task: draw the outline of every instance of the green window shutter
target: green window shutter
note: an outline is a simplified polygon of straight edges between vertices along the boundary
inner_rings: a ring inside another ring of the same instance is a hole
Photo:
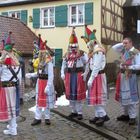
[[[55,49],[55,67],[61,67],[62,61],[62,49]]]
[[[40,26],[40,9],[39,8],[37,9],[33,9],[33,28],[39,28]]]
[[[65,5],[61,6],[59,6],[55,7],[55,26],[58,27],[63,27],[67,26],[67,6]]]
[[[85,23],[86,25],[93,24],[93,3],[86,3],[85,6]]]
[[[2,12],[1,15],[6,16],[8,16],[8,12]]]
[[[26,24],[27,24],[27,19],[28,15],[27,14],[27,10],[22,10],[21,13],[21,21]]]

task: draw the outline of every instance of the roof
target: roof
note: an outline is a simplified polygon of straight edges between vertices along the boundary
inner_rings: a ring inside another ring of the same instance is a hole
[[[4,34],[8,34],[10,30],[12,33],[12,40],[13,40],[15,44],[14,46],[17,50],[21,51],[21,52],[23,55],[32,54],[33,48],[33,41],[38,38],[37,37],[27,26],[18,19],[9,17],[0,16],[0,41],[4,38]]]
[[[12,6],[19,5],[31,4],[35,3],[48,2],[59,1],[61,0],[0,0],[0,7]]]
[[[123,6],[124,7],[129,7],[136,6],[140,6],[140,0],[126,0],[126,1]]]

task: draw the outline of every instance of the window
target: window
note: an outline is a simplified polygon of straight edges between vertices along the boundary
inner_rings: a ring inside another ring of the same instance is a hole
[[[71,26],[80,25],[84,25],[84,17],[85,19],[84,14],[84,4],[79,4],[77,5],[70,5],[69,8],[69,23]]]
[[[12,17],[20,19],[21,17],[21,12],[19,11],[13,11],[9,12],[9,17]]]
[[[54,8],[44,8],[42,9],[41,10],[41,27],[54,27],[55,19],[54,21],[55,18],[54,13],[55,15],[54,10]]]

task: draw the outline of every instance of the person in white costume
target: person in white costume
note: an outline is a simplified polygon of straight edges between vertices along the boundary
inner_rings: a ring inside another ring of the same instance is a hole
[[[80,50],[79,51],[78,41],[75,33],[74,28],[73,28],[71,36],[70,35],[68,50],[66,54],[63,59],[61,70],[61,77],[64,81],[66,91],[65,89],[65,91],[66,99],[70,101],[70,103],[71,109],[72,109],[70,114],[69,115],[70,118],[76,118],[79,120],[83,119],[82,110],[82,101],[86,99],[86,89],[85,82],[82,76],[82,74],[84,71],[85,64],[86,64],[88,59],[87,55],[84,51]]]
[[[12,50],[14,45],[11,41],[11,36],[12,32],[9,32],[9,34],[6,40],[5,42],[4,40],[4,50],[2,50],[0,60],[0,75],[1,79],[0,94],[0,105],[1,103],[0,110],[0,122],[3,122],[8,121],[9,125],[8,123],[7,129],[3,131],[4,134],[15,135],[17,135],[17,126],[16,119],[19,115],[19,108],[20,98],[19,100],[20,95],[19,86],[21,83],[21,71],[20,64],[17,58],[14,54]]]
[[[119,53],[120,53],[121,56],[120,71],[117,77],[116,86],[116,94],[115,99],[122,104],[123,114],[117,117],[117,120],[120,121],[129,121],[129,125],[134,125],[136,122],[136,115],[137,117],[136,110],[136,104],[137,104],[139,100],[138,100],[137,75],[138,73],[139,75],[140,67],[140,51],[133,47],[132,39],[128,37],[123,39],[122,43],[119,43],[113,46],[112,45],[112,49]]]
[[[50,119],[50,108],[52,108],[54,107],[55,99],[54,85],[53,82],[54,76],[53,67],[52,58],[48,51],[46,49],[46,40],[43,44],[43,42],[40,35],[39,36],[39,63],[37,72],[33,73],[27,73],[26,76],[28,78],[34,77],[38,77],[36,85],[36,104],[35,117],[32,123],[30,124],[33,126],[37,125],[41,123],[42,115],[42,109],[44,108],[45,119],[45,123],[46,125],[50,125],[51,124]]]
[[[98,126],[102,126],[104,123],[105,122],[109,120],[109,118],[105,110],[105,106],[107,101],[107,86],[105,70],[106,60],[105,53],[106,53],[104,48],[98,41],[95,36],[95,34],[96,30],[92,31],[86,26],[85,27],[85,36],[82,36],[82,37],[87,44],[87,46],[89,50],[89,55],[88,53],[89,59],[89,60],[87,64],[85,72],[83,76],[85,76],[89,73],[90,76],[87,83],[88,88],[88,92],[87,99],[88,105],[96,107],[95,108],[95,117],[89,120],[89,122]]]

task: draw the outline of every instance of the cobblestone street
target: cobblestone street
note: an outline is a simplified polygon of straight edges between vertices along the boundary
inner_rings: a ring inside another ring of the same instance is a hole
[[[126,122],[122,122],[116,121],[116,117],[120,115],[122,112],[120,104],[117,103],[114,99],[115,91],[113,86],[109,92],[109,101],[106,107],[107,112],[110,118],[110,120],[109,121],[105,123],[103,127],[96,127],[95,125],[89,124],[89,119],[94,116],[94,107],[88,106],[85,104],[83,104],[83,115],[84,119],[80,121],[76,119],[71,120],[67,117],[71,111],[69,106],[59,106],[51,111],[51,124],[50,126],[46,126],[43,120],[40,125],[32,127],[31,125],[30,125],[34,118],[34,113],[28,110],[30,108],[34,106],[35,104],[35,100],[31,98],[35,95],[35,91],[31,89],[27,89],[26,93],[24,95],[24,105],[21,106],[21,114],[19,118],[18,119],[18,135],[13,137],[9,136],[4,136],[3,131],[6,127],[6,123],[1,123],[0,126],[0,140],[108,140],[106,139],[115,140],[138,140],[136,132],[137,132],[137,125],[131,126]]]
[[[2,132],[6,127],[6,123],[1,123],[0,128],[0,140],[107,140],[107,139],[81,126],[80,125],[70,121],[52,112],[52,116],[51,123],[53,123],[49,126],[46,126],[44,122],[43,121],[40,125],[33,127],[30,125],[34,117],[34,116],[33,112],[28,111],[28,108],[32,107],[34,104],[34,102],[35,101],[25,102],[21,109],[21,117],[18,118],[18,135],[16,136],[5,136]]]

